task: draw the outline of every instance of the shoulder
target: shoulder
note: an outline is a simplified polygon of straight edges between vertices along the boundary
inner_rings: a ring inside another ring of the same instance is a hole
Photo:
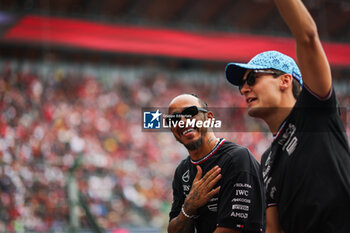
[[[291,115],[302,121],[308,119],[312,123],[316,123],[314,120],[315,118],[320,119],[329,119],[328,116],[335,115],[339,115],[339,106],[334,89],[333,87],[327,97],[321,98],[316,95],[310,91],[307,87],[303,87],[303,89],[298,98]]]
[[[306,107],[313,106],[311,107],[318,106],[327,106],[327,105],[331,106],[331,105],[336,103],[336,96],[333,86],[330,90],[327,96],[323,97],[318,96],[317,94],[311,91],[308,87],[304,85],[300,94],[297,100],[297,102],[296,106],[301,107]]]
[[[190,163],[190,157],[188,156],[180,162],[176,168],[175,173],[175,177],[176,175],[181,173],[181,174],[185,171],[189,169]]]
[[[224,153],[225,153],[232,157],[241,157],[245,158],[251,156],[252,154],[249,150],[249,149],[243,146],[242,146],[230,141],[225,141],[223,145],[222,144],[222,148],[221,152]]]
[[[223,145],[222,151],[221,151],[224,155],[225,164],[229,166],[239,167],[241,169],[240,170],[245,168],[249,170],[253,166],[255,167],[260,165],[248,148],[245,147],[229,141],[225,141]]]

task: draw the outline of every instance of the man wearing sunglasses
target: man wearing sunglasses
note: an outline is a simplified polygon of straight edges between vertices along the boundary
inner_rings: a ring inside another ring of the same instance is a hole
[[[188,120],[203,121],[213,120],[213,113],[208,110],[206,103],[194,95],[184,94],[176,97],[172,100],[169,106],[167,121],[176,140],[185,146],[190,155],[182,161],[176,169],[173,182],[173,201],[170,213],[170,220],[168,228],[168,233],[214,233],[260,232],[264,231],[264,191],[263,184],[260,174],[260,166],[248,149],[226,140],[217,138],[211,128],[191,126],[180,123]]]
[[[266,212],[266,232],[304,233],[309,232],[329,232],[346,233],[350,232],[350,155],[348,141],[341,120],[333,87],[330,68],[317,33],[317,28],[310,14],[300,0],[275,0],[278,9],[296,39],[296,46],[297,58],[300,70],[292,58],[275,51],[269,51],[258,54],[246,64],[240,63],[230,63],[226,68],[226,78],[230,83],[239,87],[239,91],[245,98],[250,116],[260,118],[266,122],[274,136],[274,140],[262,157],[261,165],[263,178],[265,183],[267,207]]]

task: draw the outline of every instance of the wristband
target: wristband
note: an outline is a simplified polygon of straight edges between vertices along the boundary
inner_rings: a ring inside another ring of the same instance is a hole
[[[183,206],[182,204],[181,210],[182,214],[186,217],[190,219],[195,219],[199,217],[198,215],[188,215],[185,211]]]

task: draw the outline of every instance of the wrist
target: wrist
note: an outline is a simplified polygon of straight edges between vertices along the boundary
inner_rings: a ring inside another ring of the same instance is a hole
[[[181,210],[182,214],[187,218],[191,219],[195,219],[199,217],[198,215],[195,215],[188,212],[186,212],[184,205],[182,205]]]

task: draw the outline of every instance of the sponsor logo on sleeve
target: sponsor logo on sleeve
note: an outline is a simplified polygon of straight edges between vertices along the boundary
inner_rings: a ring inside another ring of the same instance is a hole
[[[248,213],[233,212],[231,213],[231,217],[235,217],[243,219],[247,219],[248,217]]]
[[[233,217],[243,219],[247,219],[248,217],[248,212],[250,208],[249,205],[252,201],[248,198],[249,196],[250,189],[252,189],[251,185],[247,183],[235,183],[234,185],[235,191],[235,195],[231,202],[232,202],[232,208],[231,217]]]
[[[249,195],[249,191],[248,190],[244,190],[240,189],[241,190],[236,190],[236,195],[239,196],[248,196]]]
[[[242,210],[245,211],[249,211],[249,206],[245,205],[238,204],[234,204],[232,207],[232,209]]]
[[[250,199],[242,198],[233,198],[231,202],[247,203],[250,204],[251,202],[251,200]]]
[[[250,184],[242,183],[237,183],[233,185],[235,186],[233,187],[240,187],[247,188],[251,188],[251,185]]]

